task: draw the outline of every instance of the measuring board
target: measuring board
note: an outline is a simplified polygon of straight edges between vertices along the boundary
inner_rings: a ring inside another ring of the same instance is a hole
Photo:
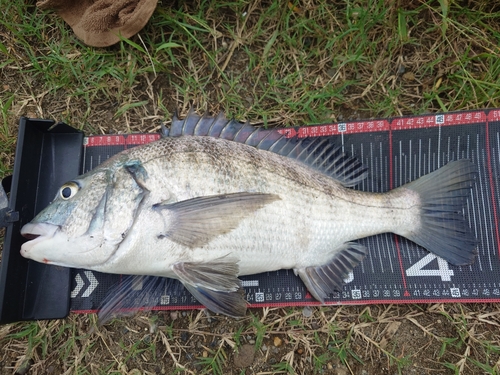
[[[500,110],[476,111],[319,125],[272,130],[289,137],[325,137],[362,161],[369,171],[368,178],[355,188],[372,192],[384,192],[397,187],[435,170],[452,160],[468,158],[478,165],[479,174],[470,199],[464,209],[464,213],[479,242],[477,259],[471,266],[453,266],[409,241],[393,234],[384,234],[358,240],[370,250],[365,259],[347,278],[342,291],[325,300],[327,304],[412,303],[459,301],[463,302],[500,301],[500,240],[498,227],[500,176]],[[273,272],[241,277],[250,307],[312,305],[317,304],[293,270],[281,270]],[[155,309],[186,309],[202,307],[177,280],[144,277],[129,284],[124,308],[129,303],[134,307],[139,298]],[[127,280],[130,276],[113,275],[74,269],[73,276],[71,311],[83,312],[94,311],[100,304],[112,285]],[[159,134],[87,136],[84,146],[84,172],[90,170],[119,151],[159,139]],[[144,289],[145,285],[154,286]]]

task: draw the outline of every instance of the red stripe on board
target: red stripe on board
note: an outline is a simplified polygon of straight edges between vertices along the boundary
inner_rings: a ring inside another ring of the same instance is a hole
[[[329,301],[322,305],[319,301],[312,301],[294,302],[288,303],[284,302],[266,303],[256,303],[250,304],[250,308],[265,307],[278,307],[301,306],[327,306],[350,305],[380,304],[390,304],[413,303],[454,303],[458,302],[463,303],[485,303],[500,302],[499,298],[490,299],[480,298],[476,299],[450,298],[445,299],[390,299],[372,300],[374,299],[346,300]]]
[[[145,133],[143,134],[114,135],[89,136],[85,138],[84,143],[84,147],[109,146],[129,146],[133,146],[146,144],[157,140],[162,136],[157,133]]]
[[[105,135],[103,136],[94,136],[86,137],[84,141],[84,146],[88,147],[101,146],[110,146],[125,145],[125,136],[123,135]]]
[[[419,129],[440,126],[459,125],[483,122],[488,120],[493,121],[500,121],[500,110],[491,110],[486,117],[485,111],[463,112],[421,116],[405,117],[390,119],[382,119],[351,122],[314,125],[310,125],[297,128],[288,128],[276,129],[279,133],[285,135],[286,138],[291,138],[297,136],[300,138],[322,136],[328,136],[346,134],[367,133],[381,131],[412,129]],[[84,145],[89,147],[96,146],[131,145],[138,145],[152,142],[160,138],[160,134],[154,133],[152,134],[107,135],[87,137]]]
[[[420,129],[441,126],[460,125],[486,122],[486,115],[484,111],[475,111],[473,112],[465,112],[442,114],[411,117],[395,118],[391,123],[391,129],[395,130]]]
[[[141,145],[150,143],[157,140],[161,137],[160,134],[156,133],[147,133],[145,134],[132,134],[128,135],[126,139],[126,143],[128,146],[131,145]]]
[[[381,131],[388,131],[390,127],[389,121],[385,118],[380,120],[371,120],[354,122],[330,124],[315,125],[309,126],[301,127],[295,132],[299,138],[323,136],[339,135],[344,134],[367,133]],[[296,134],[291,135],[285,134],[289,137]]]
[[[480,298],[476,299],[450,298],[445,299],[398,299],[368,300],[363,299],[352,301],[354,300],[349,300],[345,301],[341,300],[333,301],[322,304],[318,301],[283,302],[265,303],[257,303],[249,304],[249,308],[278,307],[286,307],[309,306],[315,307],[324,306],[358,305],[379,304],[412,304],[425,303],[429,304],[444,303],[495,303],[500,302],[499,298],[490,299]],[[201,309],[206,308],[202,305],[183,306],[156,306],[152,308],[130,309],[121,310],[130,312],[137,311],[155,311],[190,310]],[[97,313],[98,309],[94,309],[90,310],[71,310],[72,313],[79,314]]]
[[[500,121],[500,109],[496,109],[488,112],[487,121],[491,122],[496,121]]]
[[[497,206],[495,196],[495,187],[492,169],[491,156],[491,151],[489,139],[489,122],[487,121],[485,126],[486,134],[486,144],[487,164],[490,186],[491,196],[495,226],[495,232],[497,244],[498,254],[500,258],[500,241],[499,224],[497,212]]]

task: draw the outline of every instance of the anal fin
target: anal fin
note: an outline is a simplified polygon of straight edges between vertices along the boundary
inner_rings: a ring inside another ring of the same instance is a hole
[[[228,256],[209,262],[181,262],[174,264],[173,270],[179,279],[193,296],[201,303],[210,310],[214,312],[224,314],[233,317],[241,317],[245,315],[247,304],[245,300],[241,282],[237,277],[239,270],[236,259]]]
[[[330,262],[321,266],[312,266],[293,270],[300,277],[313,297],[323,303],[328,296],[336,291],[342,291],[343,280],[353,268],[357,266],[363,259],[367,252],[367,247],[358,243],[348,242],[338,249],[336,254]]]
[[[240,318],[245,316],[247,305],[247,303],[244,297],[245,294],[243,288],[237,290],[232,292],[216,291],[201,287],[202,286],[195,287],[189,284],[185,284],[186,289],[203,305],[213,312],[223,314],[235,318]]]

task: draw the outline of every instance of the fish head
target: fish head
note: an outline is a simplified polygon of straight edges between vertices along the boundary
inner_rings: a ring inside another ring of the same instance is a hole
[[[53,201],[44,209],[29,223],[23,226],[20,233],[29,240],[21,246],[21,256],[40,262],[69,267],[93,269],[92,267],[103,264],[112,256],[133,224],[139,205],[145,193],[128,169],[122,166],[121,168],[99,168],[66,183],[60,187]]]

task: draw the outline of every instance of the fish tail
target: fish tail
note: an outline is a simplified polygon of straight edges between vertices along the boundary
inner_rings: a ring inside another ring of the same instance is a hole
[[[472,263],[477,253],[476,249],[478,242],[463,213],[467,205],[467,200],[471,195],[471,190],[478,172],[477,166],[467,159],[462,159],[451,162],[439,169],[401,187],[400,189],[407,189],[417,193],[419,199],[417,225],[406,231],[396,232],[421,246],[454,265],[467,265]]]

